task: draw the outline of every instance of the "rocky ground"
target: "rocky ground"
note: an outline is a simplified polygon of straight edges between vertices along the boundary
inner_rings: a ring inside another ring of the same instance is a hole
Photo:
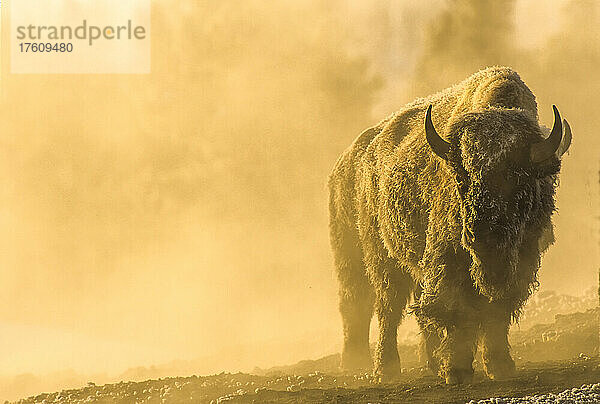
[[[558,402],[562,401],[547,401],[551,394],[560,397],[593,397],[600,392],[600,387],[596,384],[600,379],[600,363],[599,359],[584,356],[573,360],[536,363],[527,362],[518,365],[518,377],[503,382],[493,382],[486,379],[481,372],[477,372],[473,383],[465,386],[447,386],[423,368],[407,370],[403,376],[404,380],[399,384],[377,385],[369,374],[345,375],[324,374],[317,371],[311,373],[285,376],[261,376],[245,374],[222,374],[204,377],[171,378],[141,382],[118,383],[101,386],[89,385],[84,388],[40,395],[19,401],[19,403],[218,403],[226,402],[239,403],[361,403],[457,403],[476,402],[491,403]],[[530,397],[538,394],[537,401],[517,401],[516,397]],[[579,391],[570,387],[584,385]],[[501,397],[512,397],[512,401]],[[571,403],[587,401],[565,401]]]
[[[475,381],[466,386],[446,386],[419,363],[416,344],[400,345],[400,354],[403,361],[403,378],[399,384],[387,385],[377,384],[369,373],[359,374],[343,374],[338,371],[339,355],[332,355],[316,360],[303,361],[294,365],[263,370],[257,369],[251,374],[243,373],[156,379],[139,382],[125,382],[97,386],[91,383],[80,389],[42,394],[18,401],[23,404],[38,403],[217,403],[228,401],[239,403],[342,403],[365,402],[450,403],[577,403],[600,402],[600,361],[598,357],[598,308],[586,309],[597,306],[597,297],[569,299],[550,293],[532,300],[527,310],[527,321],[534,325],[527,327],[514,327],[511,333],[511,343],[518,370],[517,378],[495,383],[485,378],[477,360]],[[583,311],[566,315],[558,314],[561,306],[567,305]],[[536,321],[553,317],[545,324]]]
[[[552,393],[512,398],[490,398],[478,401],[472,400],[466,404],[508,404],[561,403],[596,403],[600,402],[600,384],[585,384],[578,388],[574,388],[568,389],[556,394]]]

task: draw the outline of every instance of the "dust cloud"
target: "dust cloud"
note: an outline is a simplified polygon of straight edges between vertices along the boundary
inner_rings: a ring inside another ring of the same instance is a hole
[[[554,2],[438,0],[423,5],[408,1],[343,1],[289,0],[278,2],[222,0],[218,2],[185,0],[153,3],[151,75],[10,75],[7,50],[3,48],[0,108],[0,247],[2,254],[0,323],[3,339],[0,371],[0,398],[14,398],[46,389],[58,389],[89,380],[106,381],[145,376],[150,365],[167,363],[160,374],[203,374],[283,364],[336,352],[341,345],[341,330],[327,230],[325,178],[340,152],[364,129],[418,96],[424,96],[457,82],[489,64],[508,65],[516,69],[537,96],[541,120],[551,126],[551,104],[556,103],[575,131],[570,153],[564,160],[555,219],[557,242],[545,256],[541,273],[542,288],[576,295],[597,281],[598,140],[593,131],[599,122],[595,99],[600,90],[599,5],[593,1],[558,0]]]

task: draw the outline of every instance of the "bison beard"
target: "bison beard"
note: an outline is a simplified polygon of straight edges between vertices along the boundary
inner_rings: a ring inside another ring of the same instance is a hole
[[[330,177],[330,234],[339,286],[340,308],[344,328],[343,369],[372,367],[369,346],[369,325],[374,309],[379,323],[380,335],[375,354],[374,372],[384,381],[400,375],[400,362],[397,349],[397,328],[408,304],[417,317],[423,336],[423,350],[430,368],[449,383],[465,382],[472,378],[474,352],[481,345],[485,371],[492,380],[512,375],[515,367],[509,352],[508,331],[511,321],[516,321],[524,303],[536,287],[540,256],[553,241],[551,218],[561,154],[567,150],[571,137],[569,125],[564,121],[565,137],[557,109],[553,131],[546,140],[539,125],[535,97],[515,72],[507,68],[493,67],[478,72],[458,85],[425,99],[419,99],[361,134],[339,159]]]

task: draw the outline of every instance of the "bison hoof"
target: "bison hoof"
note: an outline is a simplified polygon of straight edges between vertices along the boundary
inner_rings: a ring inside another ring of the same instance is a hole
[[[373,364],[371,359],[370,352],[367,350],[366,352],[346,351],[343,352],[341,362],[341,366],[342,370],[349,371],[363,370],[368,371],[372,368]]]
[[[430,359],[426,361],[426,363],[427,367],[432,371],[434,375],[439,373],[440,369],[440,365],[438,361],[434,359]]]
[[[472,382],[474,372],[473,369],[450,369],[442,376],[445,380],[446,384],[451,385],[470,383]]]
[[[401,376],[401,368],[399,363],[391,364],[383,366],[378,366],[374,371],[374,376],[376,381],[380,383],[390,383],[395,382],[399,380]]]
[[[511,358],[510,360],[507,360],[499,362],[494,362],[489,364],[485,367],[485,371],[488,376],[491,380],[505,380],[511,378],[516,374],[516,370],[514,362]]]

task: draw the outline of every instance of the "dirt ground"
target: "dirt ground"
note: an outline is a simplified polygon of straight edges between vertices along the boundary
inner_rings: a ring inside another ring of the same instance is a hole
[[[403,345],[399,347],[403,365],[403,377],[398,383],[386,385],[377,384],[369,372],[357,374],[344,374],[339,371],[339,354],[327,356],[317,360],[306,360],[293,365],[262,370],[257,368],[251,373],[222,373],[217,375],[151,379],[139,382],[123,382],[98,386],[92,383],[83,388],[52,393],[46,393],[20,400],[21,404],[44,403],[161,403],[219,403],[229,401],[237,403],[461,403],[493,397],[518,397],[536,394],[557,393],[573,387],[600,382],[600,359],[598,355],[598,321],[599,307],[566,315],[556,314],[552,323],[535,325],[526,330],[514,329],[510,336],[512,351],[518,368],[517,377],[504,381],[490,381],[483,375],[479,360],[475,361],[476,375],[473,383],[459,386],[447,386],[420,363],[416,345]]]
[[[600,362],[596,359],[585,357],[577,360],[536,363],[526,362],[518,367],[518,376],[511,380],[496,382],[488,380],[481,372],[477,372],[475,380],[472,384],[461,386],[447,386],[439,379],[430,375],[424,375],[418,370],[405,375],[407,381],[394,385],[363,387],[356,388],[306,389],[296,392],[261,391],[257,394],[240,396],[231,401],[238,403],[400,403],[460,403],[493,397],[515,397],[552,392],[556,393],[572,387],[584,384],[596,383],[600,382]]]
[[[414,369],[404,373],[402,382],[397,384],[381,385],[374,384],[368,375],[334,375],[315,372],[306,375],[274,376],[260,376],[240,373],[236,374],[223,374],[204,377],[173,378],[114,384],[100,386],[90,385],[82,389],[39,395],[18,402],[23,403],[81,403],[85,402],[106,403],[219,403],[223,402],[244,403],[460,403],[492,397],[516,397],[550,392],[555,393],[577,386],[600,382],[600,360],[583,356],[573,360],[536,363],[527,362],[519,365],[517,377],[509,380],[494,382],[485,378],[481,371],[477,371],[474,383],[461,386],[447,386],[424,369]]]

